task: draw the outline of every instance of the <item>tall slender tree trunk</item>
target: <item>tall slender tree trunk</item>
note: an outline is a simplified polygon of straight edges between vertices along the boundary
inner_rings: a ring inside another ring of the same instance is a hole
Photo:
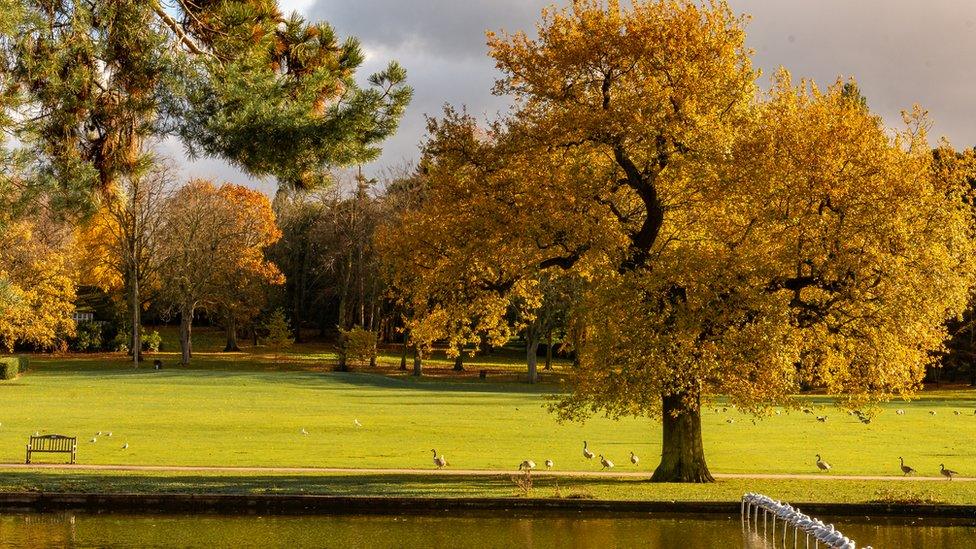
[[[132,345],[133,367],[137,369],[141,358],[141,317],[138,281],[138,273],[133,270],[131,286],[131,303],[132,325]]]
[[[413,375],[417,377],[422,376],[423,354],[419,347],[415,345],[414,347],[413,368]]]
[[[237,340],[237,330],[236,319],[233,314],[227,313],[225,317],[225,321],[226,343],[224,352],[240,352]]]
[[[342,372],[348,372],[347,342],[345,333],[341,330],[339,332],[337,345],[338,357],[338,362],[336,370]]]
[[[458,372],[464,371],[463,358],[463,352],[459,352],[458,356],[455,358],[454,362],[453,371]]]
[[[669,482],[698,483],[715,482],[706,465],[702,440],[700,408],[698,398],[694,397],[693,406],[689,406],[685,401],[686,393],[663,396],[663,438],[661,462],[652,476],[652,482]]]
[[[536,383],[538,379],[537,362],[539,339],[533,334],[527,334],[526,356],[528,375],[528,382],[532,384]]]
[[[407,371],[407,354],[408,340],[407,335],[405,330],[402,336],[401,352],[400,365],[399,370],[403,371]]]
[[[550,328],[547,333],[547,344],[544,370],[548,371],[552,369],[553,347],[553,338],[552,329]]]
[[[181,362],[183,366],[188,365],[192,356],[192,336],[191,332],[192,328],[192,308],[188,309],[182,308],[180,318],[180,334],[181,356]]]

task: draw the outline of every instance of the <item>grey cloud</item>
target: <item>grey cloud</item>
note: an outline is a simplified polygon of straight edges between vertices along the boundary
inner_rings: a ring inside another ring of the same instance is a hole
[[[747,43],[756,50],[755,63],[768,76],[780,65],[788,67],[796,78],[811,77],[824,86],[839,76],[856,77],[871,106],[893,127],[900,125],[899,112],[917,103],[929,110],[934,121],[933,138],[946,135],[959,147],[976,145],[976,70],[972,70],[976,49],[976,3],[971,0],[933,0],[925,3],[909,0],[729,0],[734,11],[751,13],[752,19],[747,28]],[[485,50],[485,29],[532,30],[546,0],[317,0],[301,10],[311,18],[329,20],[341,36],[358,36],[371,56],[362,71],[363,78],[395,58],[408,69],[408,80],[417,92],[398,134],[385,144],[383,157],[368,169],[372,172],[416,158],[424,132],[424,114],[438,114],[444,102],[467,106],[472,114],[492,114],[507,107],[506,99],[492,96],[490,90],[497,73]],[[216,161],[192,165],[216,174],[234,174],[233,168],[222,169]]]
[[[419,44],[427,51],[434,51],[443,57],[483,57],[485,50],[485,31],[504,29],[512,31],[532,27],[542,8],[551,2],[540,0],[417,0],[413,1],[379,0],[319,0],[305,10],[311,18],[328,20],[341,35],[354,35],[367,44],[397,48],[407,44]]]

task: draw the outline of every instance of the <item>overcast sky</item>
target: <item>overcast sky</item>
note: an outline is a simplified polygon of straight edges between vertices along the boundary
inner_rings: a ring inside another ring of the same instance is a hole
[[[929,111],[935,123],[934,138],[945,135],[959,148],[976,144],[976,0],[729,0],[733,10],[753,16],[747,30],[747,43],[757,52],[754,61],[767,78],[778,66],[785,66],[797,77],[809,77],[824,85],[839,77],[855,76],[872,109],[893,126],[900,122],[899,113],[917,102]],[[310,18],[329,21],[341,36],[358,36],[368,56],[360,75],[364,78],[395,59],[405,67],[416,94],[397,135],[386,143],[383,157],[368,169],[373,172],[416,159],[424,132],[424,115],[439,113],[445,103],[467,106],[470,112],[490,116],[506,108],[506,99],[491,96],[490,90],[497,73],[486,53],[485,29],[532,30],[542,8],[553,2],[538,0],[280,0],[283,11],[296,10]],[[219,162],[206,160],[185,167],[187,175],[212,177],[247,183],[270,192],[276,187],[273,181],[256,181]],[[172,142],[169,148],[178,155],[179,145]]]

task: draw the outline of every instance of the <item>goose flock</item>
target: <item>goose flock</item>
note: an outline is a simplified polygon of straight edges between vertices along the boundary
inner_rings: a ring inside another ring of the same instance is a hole
[[[904,458],[899,456],[900,469],[904,476],[914,475],[918,473],[917,469],[905,464]],[[826,472],[831,470],[832,466],[824,460],[822,458],[820,454],[816,454],[816,466],[821,471]],[[950,480],[954,477],[959,475],[959,473],[953,470],[945,468],[944,464],[940,464],[940,474]]]

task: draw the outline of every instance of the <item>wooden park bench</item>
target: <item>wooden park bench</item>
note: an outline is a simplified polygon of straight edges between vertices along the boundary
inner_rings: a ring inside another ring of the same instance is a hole
[[[70,454],[71,462],[69,463],[74,464],[76,459],[77,443],[76,437],[70,437],[62,435],[44,435],[42,436],[31,436],[27,445],[26,464],[31,464],[31,455],[34,453],[65,453]]]

